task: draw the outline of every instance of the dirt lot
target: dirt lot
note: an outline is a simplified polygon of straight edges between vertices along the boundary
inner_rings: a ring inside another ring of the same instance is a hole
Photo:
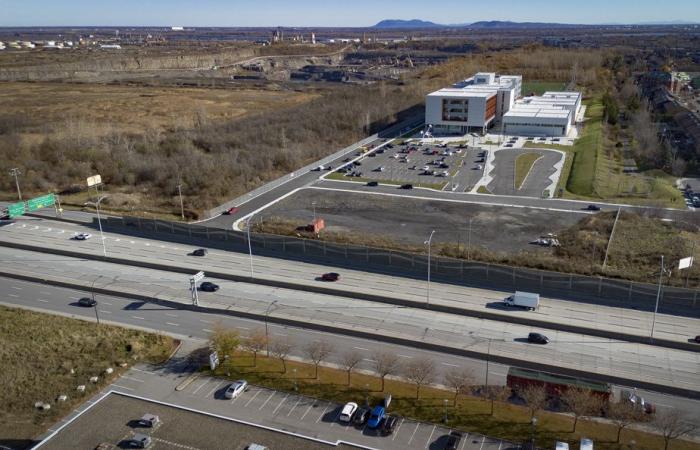
[[[0,118],[18,116],[24,121],[29,121],[40,132],[45,130],[45,125],[81,122],[87,132],[113,132],[140,133],[150,129],[160,130],[180,127],[187,128],[194,126],[199,117],[205,116],[207,120],[233,120],[250,114],[264,112],[273,108],[280,109],[301,104],[313,98],[314,95],[289,91],[256,90],[250,89],[238,90],[195,88],[163,88],[90,84],[40,83],[0,83],[0,102],[3,106]]]
[[[299,192],[261,212],[263,222],[272,217],[276,217],[309,222],[313,219],[314,201],[317,216],[325,220],[328,231],[362,233],[381,235],[405,244],[421,245],[435,228],[434,241],[466,244],[469,239],[469,220],[472,220],[471,245],[499,252],[516,252],[520,250],[549,250],[529,243],[546,233],[555,233],[576,223],[585,216],[579,213],[557,212],[526,208],[512,208],[361,194],[354,194],[312,189]]]

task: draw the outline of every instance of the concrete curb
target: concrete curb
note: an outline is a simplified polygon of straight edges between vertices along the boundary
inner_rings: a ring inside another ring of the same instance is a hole
[[[405,337],[385,335],[363,330],[344,328],[323,324],[299,320],[242,311],[218,308],[210,306],[195,306],[170,300],[154,298],[147,295],[125,292],[103,288],[94,288],[95,292],[104,295],[141,300],[172,308],[219,314],[223,314],[303,329],[308,329],[340,335],[344,335],[383,342],[476,359],[486,360],[507,365],[602,381],[608,383],[645,389],[689,398],[700,399],[700,391],[685,389],[621,377],[593,373],[584,371],[497,355],[488,355],[482,352],[440,344],[414,340]],[[0,276],[80,290],[87,291],[89,286],[83,284],[54,280],[28,275],[9,273],[2,269]]]
[[[209,277],[294,290],[355,299],[459,315],[522,325],[618,340],[700,353],[700,345],[687,342],[658,339],[651,340],[645,336],[609,331],[515,316],[468,309],[433,303],[427,306],[425,303],[398,297],[391,297],[347,290],[330,288],[323,286],[315,286],[274,279],[257,277],[252,279],[248,276],[212,271],[206,271]],[[12,242],[0,241],[0,247],[6,247],[84,259],[186,274],[195,274],[200,269],[175,266],[151,262],[112,257],[107,257],[65,250],[40,247]]]

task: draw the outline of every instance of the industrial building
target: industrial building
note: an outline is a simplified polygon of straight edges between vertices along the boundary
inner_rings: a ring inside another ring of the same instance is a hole
[[[575,123],[581,107],[581,94],[577,92],[547,92],[543,95],[521,98],[522,77],[514,75],[498,75],[494,73],[477,73],[472,77],[426,95],[426,124],[431,126],[433,133],[444,134],[463,134],[474,131],[484,134],[490,128],[498,124],[503,134],[516,135],[547,136],[567,136]]]

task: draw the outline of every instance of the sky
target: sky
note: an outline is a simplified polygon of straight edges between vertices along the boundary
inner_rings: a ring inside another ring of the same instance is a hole
[[[496,2],[467,0],[443,0],[429,1],[407,0],[329,0],[321,1],[299,0],[188,0],[0,0],[0,26],[67,26],[94,25],[117,26],[206,26],[245,27],[249,26],[352,27],[370,26],[383,19],[420,19],[444,24],[467,23],[483,20],[529,21],[586,24],[615,23],[639,23],[683,20],[700,23],[700,7],[697,0],[679,0],[669,3],[652,0],[500,0]]]

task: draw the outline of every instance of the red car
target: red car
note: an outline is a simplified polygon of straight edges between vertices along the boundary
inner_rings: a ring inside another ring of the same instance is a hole
[[[339,280],[340,276],[338,273],[330,272],[331,273],[326,273],[321,276],[322,281],[327,281],[334,282]]]
[[[700,343],[700,335],[699,335],[695,337],[694,340],[696,343]]]
[[[237,207],[231,207],[223,212],[224,215],[232,215],[239,211],[239,208]]]

